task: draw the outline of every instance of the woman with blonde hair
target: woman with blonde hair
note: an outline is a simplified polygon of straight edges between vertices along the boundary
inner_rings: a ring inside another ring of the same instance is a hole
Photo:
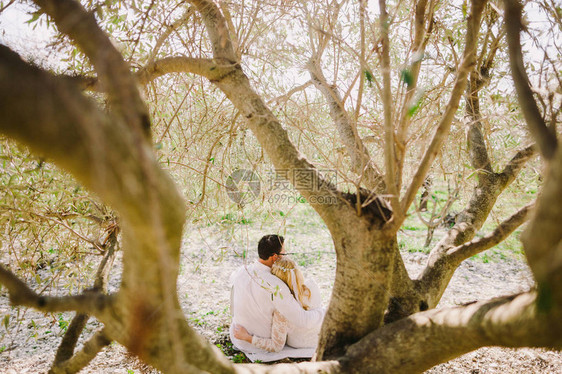
[[[263,349],[270,352],[280,352],[286,344],[294,348],[315,348],[317,344],[321,323],[305,328],[297,328],[293,326],[275,309],[273,316],[273,320],[271,332],[271,338],[263,338],[251,335],[243,326],[238,325],[234,325],[234,336],[239,339],[244,340],[259,348]],[[317,309],[321,307],[321,298],[318,286],[313,281],[306,284],[302,273],[294,261],[285,256],[274,263],[271,269],[271,273],[281,279],[289,288],[292,295],[305,310]]]

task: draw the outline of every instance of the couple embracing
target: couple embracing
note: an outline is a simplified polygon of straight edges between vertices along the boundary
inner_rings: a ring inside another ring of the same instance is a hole
[[[277,235],[266,235],[259,240],[258,249],[259,259],[253,264],[239,268],[231,275],[231,310],[233,318],[230,330],[230,335],[233,345],[245,353],[252,359],[251,354],[267,362],[267,352],[286,352],[285,357],[311,357],[317,343],[320,329],[325,311],[321,307],[321,298],[318,286],[312,281],[305,281],[301,272],[296,266],[295,262],[287,257],[284,245],[284,237]]]

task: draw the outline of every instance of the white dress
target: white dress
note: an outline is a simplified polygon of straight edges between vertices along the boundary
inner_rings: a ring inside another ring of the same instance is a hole
[[[290,323],[279,311],[274,310],[272,319],[271,338],[262,338],[254,335],[252,339],[252,345],[270,352],[280,352],[286,344],[294,348],[314,348],[317,346],[322,320],[315,323],[304,328],[299,328]],[[305,284],[311,290],[310,310],[321,308],[321,297],[319,288],[314,280],[306,280]]]

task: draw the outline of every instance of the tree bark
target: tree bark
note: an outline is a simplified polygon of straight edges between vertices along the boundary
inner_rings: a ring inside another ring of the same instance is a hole
[[[183,371],[186,361],[209,372],[232,372],[231,363],[190,328],[184,318],[176,296],[175,286],[178,272],[179,250],[184,219],[184,205],[171,179],[160,168],[147,142],[134,135],[134,131],[120,118],[104,112],[91,100],[83,96],[78,88],[66,80],[58,78],[28,65],[6,47],[0,46],[0,125],[0,131],[29,145],[34,151],[50,158],[70,172],[87,187],[94,191],[121,214],[124,238],[123,253],[124,270],[122,286],[118,294],[111,296],[88,295],[60,298],[38,297],[2,271],[1,283],[14,285],[8,287],[14,303],[51,311],[72,310],[90,313],[104,323],[110,340],[116,340],[159,369],[170,372]]]
[[[342,371],[349,373],[375,372],[380,373],[420,373],[439,363],[443,362],[483,346],[498,345],[509,347],[531,346],[536,347],[562,347],[562,339],[558,331],[553,331],[550,326],[555,316],[541,314],[536,305],[536,293],[525,293],[520,295],[495,299],[490,301],[473,303],[469,305],[422,312],[383,327],[369,335],[348,349],[345,359],[342,359]]]

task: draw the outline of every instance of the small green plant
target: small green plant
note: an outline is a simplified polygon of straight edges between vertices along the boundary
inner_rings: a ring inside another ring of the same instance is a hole
[[[3,319],[2,323],[6,330],[8,330],[8,328],[10,320],[10,315],[8,314],[6,314]]]
[[[246,362],[247,358],[246,357],[243,353],[237,353],[239,354],[235,354],[232,358],[232,361],[235,363],[242,363]]]
[[[68,321],[64,319],[64,317],[62,313],[59,313],[58,316],[58,325],[60,329],[66,332],[68,328],[69,324],[69,322]]]

